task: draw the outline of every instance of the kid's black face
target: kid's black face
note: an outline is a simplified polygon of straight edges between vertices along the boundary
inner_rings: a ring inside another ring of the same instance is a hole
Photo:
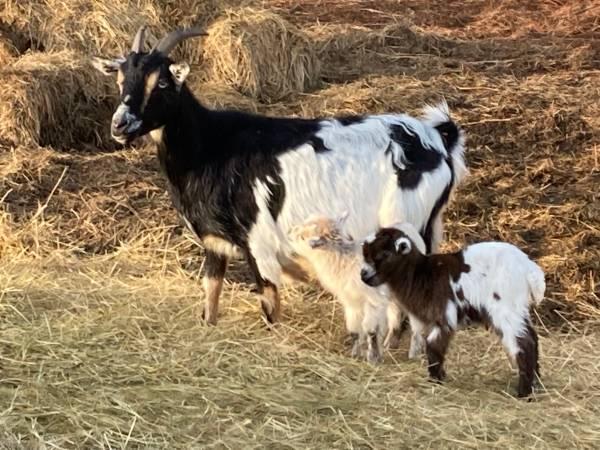
[[[363,257],[365,262],[361,271],[361,278],[363,282],[370,286],[375,287],[380,285],[385,282],[382,276],[386,265],[392,258],[404,255],[409,255],[412,251],[412,247],[411,242],[404,232],[393,228],[383,228],[377,233],[373,239],[367,240],[363,243],[362,249]]]

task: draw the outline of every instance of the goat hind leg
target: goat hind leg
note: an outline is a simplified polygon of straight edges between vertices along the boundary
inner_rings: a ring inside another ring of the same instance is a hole
[[[263,277],[256,260],[250,251],[246,251],[246,259],[255,278],[256,286],[257,287],[256,291],[261,297],[261,308],[266,319],[269,324],[274,324],[279,322],[281,314],[281,308],[278,288],[274,281]],[[279,272],[271,277],[278,282],[281,274],[281,269],[278,264]]]

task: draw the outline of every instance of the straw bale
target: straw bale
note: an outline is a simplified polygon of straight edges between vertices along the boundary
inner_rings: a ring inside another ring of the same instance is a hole
[[[262,100],[270,101],[280,99],[293,93],[307,91],[319,83],[319,63],[312,43],[302,31],[272,12],[247,8],[226,11],[225,17],[212,24],[208,31],[209,35],[203,42],[209,77],[213,80],[236,88],[243,93]]]
[[[258,112],[258,103],[251,98],[240,93],[240,92],[229,86],[209,81],[199,82],[191,83],[190,88],[201,102],[208,107],[218,109],[226,109],[231,108],[249,112]]]
[[[18,54],[16,47],[12,43],[9,39],[6,39],[0,36],[0,66],[4,66],[14,59]]]
[[[39,1],[3,0],[5,20],[11,22],[44,46],[48,50],[55,51],[67,49],[80,50],[89,53],[121,54],[125,52],[135,31],[143,23],[151,27],[148,31],[149,39],[156,39],[155,33],[162,34],[165,28],[161,26],[160,11],[156,4],[148,0],[136,2],[123,0],[105,1],[73,0],[45,0]]]
[[[92,143],[101,147],[112,146],[107,127],[114,105],[114,88],[110,79],[102,76],[92,67],[86,59],[77,53],[68,50],[54,53],[30,53],[20,58],[0,72],[0,142],[16,145],[51,145],[60,148]]]

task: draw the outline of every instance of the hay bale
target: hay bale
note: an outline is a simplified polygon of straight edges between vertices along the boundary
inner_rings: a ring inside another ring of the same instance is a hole
[[[258,99],[269,101],[278,100],[292,93],[308,91],[319,83],[319,64],[313,44],[303,32],[276,14],[266,11],[247,8],[237,10],[227,10],[224,18],[214,23],[208,30],[209,35],[202,44],[207,64],[208,75],[214,81],[231,86],[243,93]]]
[[[10,40],[4,38],[0,35],[0,66],[4,66],[14,59],[18,54],[17,50]]]
[[[113,144],[108,133],[108,124],[115,105],[113,80],[98,73],[83,56],[71,51],[63,51],[55,53],[31,53],[27,54],[0,71],[0,143],[12,145],[49,145],[64,149],[88,143],[105,148],[111,148]]]
[[[4,0],[3,20],[10,22],[30,36],[37,42],[42,43],[44,48],[50,51],[58,51],[66,49],[80,50],[88,53],[121,54],[127,50],[134,33],[141,24],[150,25],[148,32],[150,40],[156,37],[152,33],[162,34],[165,30],[161,22],[160,3],[147,0],[136,2],[118,0],[105,2],[84,0],[26,0],[22,1]]]
[[[254,113],[258,112],[257,104],[253,99],[242,94],[240,92],[229,86],[209,81],[207,82],[198,81],[191,83],[190,88],[205,106],[216,109],[222,109],[233,108],[237,110],[245,111]]]

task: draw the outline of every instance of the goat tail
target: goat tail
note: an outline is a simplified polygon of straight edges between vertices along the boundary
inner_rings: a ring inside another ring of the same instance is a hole
[[[540,267],[536,264],[530,260],[530,266],[527,271],[526,277],[529,286],[530,298],[536,306],[543,301],[546,286],[544,273]]]
[[[457,146],[461,137],[461,133],[459,128],[455,122],[451,119],[449,109],[447,102],[444,99],[443,101],[434,106],[428,104],[424,109],[423,114],[425,122],[436,129],[442,138],[445,148],[451,154]]]
[[[460,183],[468,173],[464,159],[464,150],[465,138],[464,133],[456,123],[451,118],[447,101],[443,100],[436,105],[427,105],[423,111],[423,118],[424,122],[436,129],[442,139],[445,149],[451,157],[454,171],[456,184]]]

